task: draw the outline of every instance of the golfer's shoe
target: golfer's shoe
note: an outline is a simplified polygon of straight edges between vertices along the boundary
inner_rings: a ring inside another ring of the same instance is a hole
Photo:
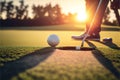
[[[99,34],[95,35],[97,34],[90,35],[85,33],[79,36],[72,36],[72,39],[78,40],[82,40],[85,36],[87,36],[86,40],[89,40],[100,41],[100,35]]]

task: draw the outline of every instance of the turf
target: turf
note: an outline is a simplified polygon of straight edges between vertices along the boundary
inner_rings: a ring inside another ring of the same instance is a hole
[[[37,49],[40,49],[36,47],[0,47],[0,66],[4,66],[4,63],[7,62],[13,61],[22,57],[23,56],[24,56],[33,52]]]
[[[13,61],[16,61],[22,58],[25,58],[22,56],[26,56],[31,54],[37,51],[38,50],[42,51],[43,48],[47,48],[49,46],[46,42],[47,38],[50,34],[57,34],[61,40],[58,46],[56,47],[67,46],[77,46],[81,44],[81,41],[76,41],[71,39],[71,35],[78,35],[82,33],[85,25],[73,25],[69,24],[71,25],[62,25],[56,26],[58,25],[52,26],[37,27],[31,28],[27,27],[17,28],[11,28],[13,29],[5,28],[0,30],[0,54],[0,67],[4,67],[4,64],[8,64]],[[100,69],[94,67],[94,70],[92,71],[89,69],[84,67],[81,69],[80,65],[77,66],[73,65],[57,65],[53,63],[50,63],[48,67],[48,63],[41,63],[40,65],[36,65],[36,66],[25,70],[20,72],[15,76],[12,76],[11,80],[34,80],[62,80],[60,79],[65,80],[100,80],[118,80],[111,74],[107,74],[107,71],[103,69],[100,68]],[[106,43],[91,41],[85,43],[85,46],[90,46],[95,47],[97,51],[101,53],[104,57],[105,58],[110,61],[113,65],[119,72],[120,74],[120,37],[119,39],[120,33],[120,27],[112,26],[107,26],[103,25],[102,28],[101,36],[101,40],[106,37],[112,37],[113,41],[113,43]],[[44,50],[41,54],[45,54]],[[81,26],[83,27],[78,27]],[[41,56],[43,55],[38,55]]]

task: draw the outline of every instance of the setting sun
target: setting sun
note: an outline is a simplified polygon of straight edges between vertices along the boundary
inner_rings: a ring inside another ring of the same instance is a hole
[[[87,13],[79,13],[77,16],[77,20],[81,22],[85,22],[87,17],[86,14]]]

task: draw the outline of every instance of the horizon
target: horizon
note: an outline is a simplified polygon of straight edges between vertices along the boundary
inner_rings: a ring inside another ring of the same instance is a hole
[[[53,7],[54,5],[58,4],[60,6],[61,10],[62,13],[65,14],[74,13],[72,14],[77,13],[78,17],[76,19],[80,20],[78,21],[83,21],[84,22],[86,18],[87,14],[86,16],[86,11],[85,0],[53,0],[55,1],[51,0],[34,0],[36,1],[30,0],[24,0],[25,5],[26,5],[30,6],[28,8],[29,13],[28,13],[30,18],[33,18],[32,9],[31,9],[34,4],[37,6],[37,5],[41,5],[44,6],[50,3]],[[113,10],[111,10],[110,17],[110,21],[113,22],[111,21],[116,20],[115,14],[114,14]],[[21,0],[0,0],[3,1],[8,1],[6,2],[11,1],[13,1],[14,6],[15,5],[19,5],[19,1]],[[72,8],[71,6],[72,4]]]

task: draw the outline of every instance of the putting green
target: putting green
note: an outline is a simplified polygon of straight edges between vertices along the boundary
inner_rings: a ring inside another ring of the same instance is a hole
[[[99,80],[97,79],[106,80],[106,79],[113,80],[117,80],[115,76],[118,76],[118,71],[114,68],[113,64],[107,60],[107,59],[103,57],[101,53],[97,52],[98,53],[95,53],[91,51],[82,51],[62,50],[49,48],[45,48],[33,52],[32,54],[28,54],[28,55],[20,59],[7,64],[2,68],[1,67],[0,69],[2,69],[2,79],[5,80],[10,80],[8,79],[15,80],[13,79],[17,80],[21,79],[22,80],[42,80],[40,79],[49,80],[62,80],[60,79],[67,80],[74,80],[78,79],[83,80]],[[5,72],[8,71],[8,73]],[[117,73],[115,72],[117,71]]]
[[[81,41],[78,41],[71,39],[72,34],[73,35],[79,35],[83,32],[81,31],[50,31],[46,30],[48,31],[44,31],[38,30],[40,31],[29,30],[31,31],[27,30],[0,30],[0,38],[1,36],[0,41],[1,39],[0,44],[0,46],[33,46],[37,47],[35,46],[39,47],[37,46],[43,47],[50,46],[47,43],[47,39],[50,34],[55,34],[59,36],[60,40],[60,42],[58,46],[79,46],[81,43]],[[101,34],[101,40],[106,37],[111,37],[113,39],[113,43],[116,43],[119,47],[120,45],[120,41],[119,43],[120,37],[119,39],[120,33],[120,32],[116,31],[102,31]],[[95,42],[93,43],[98,44],[98,47],[102,47],[104,46]],[[86,46],[87,46],[86,42],[85,45]]]
[[[8,63],[4,65],[3,64],[3,68],[0,68],[0,70],[2,69],[4,75],[3,76],[5,80],[9,79],[14,80],[20,80],[18,79],[25,80],[53,80],[81,80],[108,80],[106,79],[113,80],[117,80],[116,77],[118,77],[120,72],[120,62],[119,55],[120,57],[119,49],[115,48],[117,47],[115,46],[120,47],[120,40],[119,36],[120,36],[119,28],[117,26],[117,30],[115,27],[105,26],[103,26],[106,31],[104,30],[100,33],[101,35],[101,40],[106,37],[112,37],[113,39],[113,43],[111,44],[104,44],[100,42],[91,41],[84,44],[87,46],[92,43],[93,45],[97,47],[97,49],[93,51],[82,51],[60,50],[56,49],[56,50],[51,49],[47,43],[47,37],[51,34],[56,34],[58,35],[60,39],[60,44],[57,46],[77,46],[81,44],[81,41],[72,40],[71,37],[73,35],[79,35],[82,33],[83,29],[79,30],[72,30],[74,28],[71,28],[71,30],[65,30],[70,27],[69,26],[64,30],[64,25],[61,30],[58,30],[62,27],[60,27],[56,30],[55,31],[55,26],[51,27],[45,27],[45,29],[41,29],[44,27],[37,28],[39,27],[35,27],[35,29],[24,28],[22,29],[8,29],[0,30],[0,52],[1,50],[0,59],[4,63],[4,62],[8,62]],[[14,61],[10,63],[9,62],[8,61]],[[8,72],[10,73],[6,73],[6,69]],[[28,46],[30,47],[25,47]]]

